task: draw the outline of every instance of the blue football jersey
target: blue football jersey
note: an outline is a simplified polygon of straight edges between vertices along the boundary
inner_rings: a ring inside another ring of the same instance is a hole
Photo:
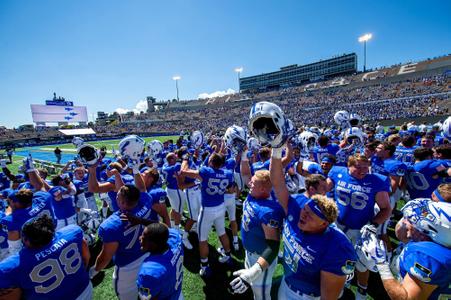
[[[114,263],[119,267],[127,265],[145,254],[141,252],[139,239],[144,229],[144,225],[138,225],[132,226],[129,222],[125,221],[124,222],[120,219],[121,211],[116,211],[101,224],[98,230],[98,236],[104,243],[117,242],[119,246],[113,258]],[[149,219],[152,213],[151,204],[148,200],[150,197],[145,193],[141,193],[141,198],[139,204],[130,212],[140,218]]]
[[[34,300],[43,299],[75,299],[82,293],[89,283],[89,276],[83,263],[82,254],[82,248],[83,232],[77,225],[70,225],[54,233],[56,234],[51,243],[41,248],[33,249],[24,247],[20,252],[0,262],[0,288],[7,288],[14,287],[21,288],[25,299],[30,299]]]
[[[150,299],[152,298],[166,300],[177,300],[182,292],[183,272],[183,251],[182,240],[180,234],[177,230],[171,228],[169,231],[169,235],[168,244],[169,248],[164,254],[151,255],[145,259],[138,274],[136,283],[137,283],[140,299]]]
[[[254,163],[250,165],[251,173],[253,175],[254,175],[256,171],[263,170],[269,170],[270,164],[270,160],[268,160],[264,162],[260,161]]]
[[[241,233],[243,246],[247,251],[262,254],[266,247],[265,234],[262,227],[264,225],[277,229],[281,229],[282,227],[285,213],[279,203],[270,199],[256,199],[249,195],[243,205],[243,213],[241,223]]]
[[[361,180],[355,178],[350,175],[346,167],[333,167],[327,176],[334,182],[335,191],[334,194],[334,198],[337,203],[339,214],[337,221],[342,224],[351,229],[360,229],[371,220],[374,216],[375,197],[378,192],[390,192],[390,186],[387,177],[377,174],[368,174]]]
[[[75,197],[68,194],[63,194],[65,188],[59,186],[55,186],[48,191],[52,198],[52,204],[54,209],[55,215],[57,219],[64,219],[72,216],[76,213],[75,210]]]
[[[396,150],[394,154],[394,158],[408,166],[413,165],[415,161],[414,154],[414,150],[418,147],[416,146],[410,148],[400,145],[396,147]]]
[[[301,231],[298,226],[301,210],[310,199],[301,194],[294,197],[291,195],[288,203],[288,212],[284,223],[283,230],[284,258],[283,262],[284,272],[284,277],[288,285],[293,289],[305,294],[319,297],[321,282],[320,275],[321,271],[326,271],[341,276],[349,275],[353,273],[355,268],[356,258],[354,248],[348,238],[333,224],[328,227],[324,233],[320,234],[306,234]]]
[[[32,218],[40,216],[43,214],[46,214],[51,217],[54,221],[56,227],[56,219],[51,201],[52,196],[47,192],[40,191],[35,193],[34,192],[32,205],[29,207],[21,209],[15,209],[11,214],[6,216],[3,220],[5,225],[9,231],[20,231],[24,223]]]
[[[111,191],[107,193],[111,201],[113,211],[115,211],[119,210],[116,199],[117,195],[117,192],[113,191]],[[127,174],[123,175],[121,175],[121,176],[123,183],[127,185],[127,184],[134,185],[134,179],[133,175]],[[114,184],[115,184],[115,176],[111,176],[111,177],[107,179],[107,182]]]
[[[384,160],[382,160],[374,155],[371,159],[371,172],[386,176],[397,176],[401,177],[404,176],[407,169],[407,166],[403,163],[393,158],[389,158]]]
[[[175,174],[181,170],[181,166],[180,162],[170,166],[168,165],[164,165],[162,169],[162,173],[166,182],[167,188],[174,189],[178,189],[178,186]]]
[[[407,273],[413,278],[415,278],[427,284],[438,286],[432,293],[429,299],[442,299],[440,296],[445,296],[443,299],[447,299],[451,294],[451,249],[445,247],[433,242],[425,241],[427,242],[411,242],[406,245],[399,257],[399,268],[401,277],[404,278]]]
[[[77,192],[83,192],[86,198],[92,197],[94,194],[88,191],[88,186],[89,174],[87,174],[82,178],[84,179],[80,180],[75,179],[73,182],[77,189]]]
[[[157,187],[156,187],[152,189],[147,193],[149,199],[145,201],[149,201],[151,203],[150,206],[151,207],[155,204],[165,204],[167,198],[167,194],[165,190],[161,188]],[[153,220],[157,221],[159,220],[158,213],[154,210],[152,208],[152,212],[148,219]]]
[[[422,198],[430,198],[432,193],[442,182],[443,178],[436,175],[438,167],[446,167],[442,161],[438,160],[431,160],[433,159],[421,161],[416,163],[407,170],[407,189],[409,193],[411,199]]]
[[[337,153],[340,149],[338,145],[336,144],[329,144],[325,147],[315,146],[312,151],[312,155],[315,162],[317,163],[321,163],[322,158],[327,155],[331,155],[336,156]]]
[[[227,188],[233,181],[233,176],[232,172],[224,168],[216,169],[209,167],[201,167],[199,170],[199,174],[202,179],[201,187],[202,185],[201,192],[202,195],[201,200],[201,205],[204,207],[210,207],[217,206],[224,203],[224,194]]]
[[[2,172],[0,172],[0,191],[4,190],[5,189],[10,188],[10,183],[11,183],[7,176]]]
[[[3,221],[6,216],[4,213],[5,212],[0,212],[0,249],[6,249],[9,247],[8,244],[8,231],[7,227]]]

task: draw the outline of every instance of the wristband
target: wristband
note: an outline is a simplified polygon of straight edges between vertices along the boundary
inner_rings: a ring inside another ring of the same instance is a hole
[[[282,147],[280,148],[272,148],[272,152],[271,157],[277,159],[281,159],[282,157],[282,153],[283,149]]]
[[[241,157],[241,161],[249,161],[249,158],[247,156],[247,152],[246,150],[242,152]]]
[[[391,271],[388,263],[385,263],[381,264],[377,264],[376,266],[381,278],[383,281],[386,280],[394,279],[394,277]]]

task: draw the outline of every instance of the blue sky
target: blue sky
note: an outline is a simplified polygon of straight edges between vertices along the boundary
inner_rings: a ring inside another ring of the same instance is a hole
[[[90,117],[99,110],[111,112],[118,108],[132,109],[147,96],[155,96],[159,101],[175,98],[176,90],[172,76],[177,74],[183,78],[179,81],[180,99],[195,99],[200,94],[237,88],[237,78],[233,68],[240,66],[244,68],[243,77],[276,70],[285,65],[307,63],[345,53],[356,52],[359,56],[359,68],[362,68],[363,48],[357,41],[358,36],[367,32],[374,33],[367,49],[367,67],[375,67],[451,53],[451,1],[275,1],[229,0],[225,1],[189,0],[144,1],[134,0],[76,1],[54,0],[26,1],[0,0],[0,101],[2,113],[0,124],[9,127],[32,123],[30,104],[41,104],[55,92],[78,105],[87,105]]]

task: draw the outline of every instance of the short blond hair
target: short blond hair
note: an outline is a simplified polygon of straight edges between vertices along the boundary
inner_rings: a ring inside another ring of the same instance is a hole
[[[355,166],[360,160],[360,162],[364,162],[368,163],[370,162],[368,158],[364,155],[360,154],[356,154],[351,156],[348,158],[348,164],[347,162],[348,167]]]
[[[338,216],[338,208],[334,200],[333,200],[322,195],[315,195],[310,198],[314,201],[315,201],[322,213],[326,218],[329,223],[334,223],[336,220]]]
[[[401,139],[400,135],[398,134],[391,134],[387,139],[388,142],[390,143],[394,143],[394,140]]]
[[[445,201],[446,202],[450,203],[451,201],[451,184],[449,183],[441,183],[437,188],[437,190],[442,197]]]
[[[258,170],[260,171],[256,171],[254,175],[256,179],[260,181],[266,186],[271,185],[270,172],[267,170]]]

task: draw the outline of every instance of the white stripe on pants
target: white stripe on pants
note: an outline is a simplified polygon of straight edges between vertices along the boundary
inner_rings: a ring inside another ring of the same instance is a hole
[[[138,297],[138,289],[136,283],[137,276],[143,261],[150,253],[146,253],[139,258],[127,265],[122,267],[115,266],[112,277],[113,281],[113,287],[115,291],[118,298],[122,300],[137,299]]]
[[[277,264],[277,256],[269,267],[260,274],[261,275],[255,279],[251,284],[254,296],[254,299],[259,300],[271,299],[271,296],[272,278],[276,268]],[[245,262],[245,266],[247,269],[253,266],[257,261],[260,255],[247,251],[246,250]]]

